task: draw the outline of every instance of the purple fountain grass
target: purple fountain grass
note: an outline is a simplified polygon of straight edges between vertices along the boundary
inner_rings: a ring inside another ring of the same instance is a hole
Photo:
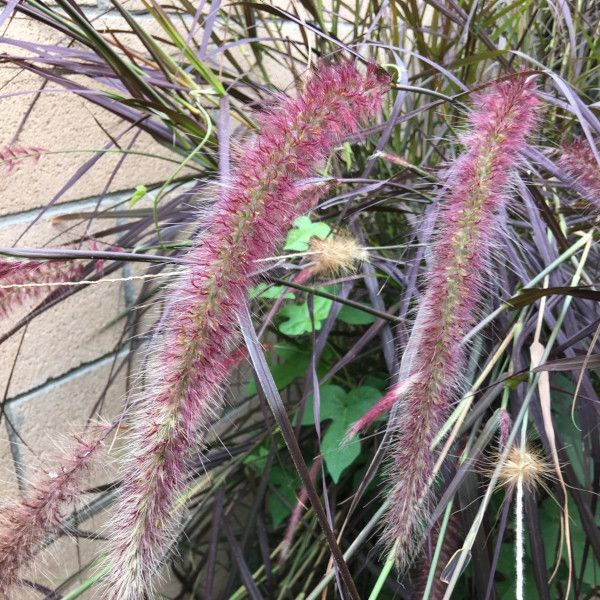
[[[561,146],[561,155],[559,159],[559,164],[568,174],[579,182],[584,189],[588,192],[589,198],[593,203],[596,210],[600,210],[600,167],[589,145],[586,141],[577,139],[570,144]]]
[[[40,159],[43,153],[48,151],[47,149],[39,147],[29,147],[7,146],[0,150],[0,166],[5,165],[9,173],[12,171],[19,162],[28,159],[33,159],[37,163]]]
[[[445,530],[434,574],[430,586],[428,600],[443,600],[447,587],[447,583],[443,577],[445,569],[448,565],[455,552],[460,549],[463,540],[461,519],[459,512],[453,512],[450,516]],[[423,600],[427,586],[432,556],[427,557],[423,557],[416,579],[416,584],[411,597],[412,600]],[[433,551],[438,543],[440,534],[440,521],[433,526],[431,538],[431,550]]]
[[[28,565],[48,534],[57,533],[64,524],[65,511],[79,497],[81,480],[93,461],[107,436],[113,430],[113,426],[101,426],[95,436],[74,437],[73,442],[62,461],[62,466],[56,471],[45,471],[31,484],[29,492],[21,499],[16,500],[0,508],[0,598],[8,597],[13,586],[18,583],[20,571]]]
[[[226,353],[237,333],[237,317],[244,304],[258,266],[257,261],[273,254],[295,218],[310,209],[315,195],[303,193],[302,180],[315,174],[315,170],[338,143],[376,113],[389,83],[388,77],[372,65],[363,76],[349,61],[335,66],[322,65],[297,99],[283,100],[273,111],[262,118],[261,133],[239,151],[231,177],[209,217],[206,228],[186,257],[193,264],[173,292],[170,312],[163,320],[146,374],[149,385],[138,400],[130,419],[131,434],[123,471],[123,484],[111,525],[113,540],[107,563],[103,597],[107,600],[137,600],[152,591],[152,580],[176,537],[182,512],[177,503],[190,474],[189,457],[223,405],[219,388],[226,375]]]
[[[537,101],[532,85],[520,76],[491,86],[487,92],[478,97],[469,118],[470,130],[463,139],[465,150],[447,172],[447,196],[439,215],[438,237],[433,247],[432,265],[413,331],[417,341],[417,350],[409,370],[414,380],[391,425],[397,432],[392,445],[390,471],[390,507],[385,518],[384,539],[390,549],[395,549],[399,564],[405,568],[417,549],[421,531],[427,520],[435,458],[431,445],[443,424],[460,387],[459,379],[465,359],[465,350],[459,343],[475,322],[489,255],[499,224],[499,213],[508,201],[511,177],[519,163],[519,154],[535,125]]]
[[[279,558],[280,562],[285,562],[288,558],[296,533],[300,525],[303,512],[306,510],[306,504],[308,500],[308,492],[306,486],[302,486],[297,498],[297,500],[289,520],[279,551]],[[322,457],[318,456],[314,461],[309,472],[311,481],[313,483],[322,465]]]
[[[50,284],[80,280],[83,273],[83,264],[76,262],[54,261],[29,261],[0,259],[0,317],[4,317],[27,300],[35,298],[51,290]]]

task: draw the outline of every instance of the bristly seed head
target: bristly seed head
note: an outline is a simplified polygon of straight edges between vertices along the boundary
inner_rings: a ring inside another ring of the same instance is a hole
[[[582,186],[587,193],[588,197],[594,204],[596,210],[600,210],[600,168],[592,150],[588,142],[580,139],[577,139],[570,144],[566,144],[561,147],[561,154],[558,163],[562,168]]]
[[[462,139],[466,149],[450,168],[446,181],[446,197],[438,217],[438,236],[432,251],[431,268],[427,276],[427,288],[422,297],[414,329],[418,347],[411,364],[407,366],[408,376],[418,374],[419,378],[394,415],[391,426],[396,431],[389,474],[391,482],[390,507],[385,518],[384,538],[389,548],[396,551],[399,563],[406,567],[420,546],[423,529],[429,518],[436,455],[430,447],[444,424],[460,389],[460,379],[466,356],[462,340],[476,320],[485,282],[492,245],[502,220],[502,214],[508,201],[512,176],[519,164],[519,155],[536,124],[538,100],[531,82],[521,75],[493,85],[478,97],[469,119],[472,128]]]
[[[310,244],[310,248],[314,262],[312,268],[313,274],[345,275],[354,272],[361,262],[367,260],[367,251],[359,245],[358,241],[351,234],[344,232],[340,232],[324,239],[312,238]]]
[[[275,254],[294,220],[314,207],[319,190],[306,190],[300,183],[312,176],[336,146],[380,110],[383,94],[389,89],[389,78],[371,65],[362,74],[350,61],[335,65],[322,64],[297,98],[282,101],[260,119],[260,133],[240,148],[228,182],[206,220],[202,233],[187,253],[190,270],[178,283],[171,298],[170,311],[161,322],[152,350],[152,358],[147,367],[147,385],[130,416],[129,451],[123,462],[123,483],[111,526],[112,539],[102,597],[106,600],[135,600],[152,594],[153,580],[180,531],[182,513],[173,509],[189,481],[192,468],[191,459],[203,436],[223,407],[220,389],[230,370],[229,352],[238,335],[238,316],[245,305],[259,262]]]
[[[509,450],[506,460],[502,466],[499,478],[500,485],[510,490],[514,489],[520,480],[526,490],[533,492],[543,484],[544,479],[548,478],[552,472],[551,465],[546,461],[542,452],[529,446],[522,447],[514,445]]]

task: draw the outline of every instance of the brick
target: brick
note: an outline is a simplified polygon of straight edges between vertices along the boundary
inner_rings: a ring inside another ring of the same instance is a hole
[[[80,166],[93,155],[89,150],[100,149],[110,141],[103,129],[116,136],[129,126],[107,111],[55,84],[49,84],[39,96],[31,112],[27,115],[35,91],[41,87],[42,79],[30,73],[22,73],[15,77],[16,70],[4,69],[0,75],[0,82],[3,86],[3,96],[0,100],[0,110],[3,115],[0,140],[0,146],[42,147],[54,153],[64,150],[89,151],[85,152],[50,154],[44,155],[37,162],[32,159],[20,160],[9,173],[6,167],[0,182],[0,216],[45,205],[63,187]],[[133,188],[139,184],[150,184],[162,181],[172,173],[177,164],[157,158],[136,155],[125,158],[108,190],[112,192]],[[121,156],[118,152],[104,155],[93,168],[84,175],[61,197],[61,202],[101,194]],[[11,23],[7,35],[16,39],[48,43],[56,42],[55,33],[26,19],[20,18]],[[133,145],[134,150],[171,158],[176,156],[166,148],[156,143],[149,135],[141,133]],[[125,148],[135,135],[133,131],[119,138],[119,143]],[[23,55],[23,51],[17,51],[5,44],[0,44],[0,50]],[[28,118],[17,139],[12,140],[26,114]],[[29,92],[24,95],[5,96]]]
[[[20,452],[25,464],[25,473],[28,480],[33,479],[40,468],[50,469],[60,464],[61,447],[65,445],[69,434],[82,432],[90,412],[110,374],[110,361],[105,361],[97,367],[88,369],[59,383],[8,404],[11,416],[25,444],[20,444]],[[77,571],[80,564],[84,565],[96,556],[100,548],[99,543],[93,540],[62,538],[38,555],[28,574],[39,584],[55,586]],[[92,486],[108,483],[116,478],[115,462],[105,458],[92,467],[84,480],[84,486]],[[124,377],[120,376],[108,390],[103,415],[107,418],[112,418],[120,411],[125,393]],[[0,437],[1,463],[2,472],[10,469],[9,458],[10,454],[4,451],[3,438]],[[97,516],[80,525],[81,530],[98,531],[101,524]],[[32,590],[24,589],[13,596],[17,598],[37,598]],[[88,495],[82,499],[88,503],[92,498]],[[3,501],[7,492],[3,490]]]
[[[19,434],[25,444],[20,447],[27,478],[31,477],[41,465],[48,467],[56,462],[71,435],[83,433],[89,418],[111,420],[120,412],[125,398],[125,376],[123,370],[108,389],[99,413],[92,412],[110,378],[112,362],[112,357],[108,357],[97,364],[82,369],[48,386],[20,397],[9,404],[14,419],[19,425]],[[93,485],[110,481],[114,476],[114,471],[104,469],[105,460],[90,476]]]
[[[119,340],[123,323],[112,323],[125,309],[123,283],[103,283],[87,287],[47,311],[29,323],[8,391],[9,398],[22,393],[81,365],[113,351]],[[48,245],[57,246],[83,232],[84,224],[79,225],[67,234],[66,230],[72,226],[71,220],[57,226],[45,220],[35,226],[21,244],[37,247]],[[6,385],[22,333],[22,331],[0,346],[0,390]],[[4,333],[43,299],[43,295],[36,300],[30,299],[7,319],[0,321],[0,332]],[[23,229],[25,224],[18,226],[13,225],[0,229],[0,246],[10,246]],[[91,231],[110,226],[111,220],[96,221]],[[116,278],[122,276],[120,270],[109,277]]]
[[[27,446],[21,449],[25,461],[27,477],[32,478],[40,467],[49,468],[59,464],[57,447],[62,447],[67,433],[81,432],[91,409],[110,374],[110,361],[105,361],[97,367],[89,369],[59,384],[32,394],[11,404],[11,412],[20,423],[19,432]],[[62,537],[39,554],[27,574],[37,583],[51,587],[56,586],[101,554],[105,544],[100,541]],[[111,461],[102,457],[84,480],[83,486],[96,486],[114,481],[117,476],[115,457],[119,454],[119,443],[113,449]],[[122,375],[109,390],[103,414],[108,420],[120,412],[125,395],[125,379]],[[81,530],[97,533],[105,536],[110,525],[110,509],[106,509],[78,526]],[[171,597],[176,597],[177,587],[172,580],[160,587]],[[32,598],[37,597],[29,590],[23,590],[14,598]],[[79,579],[74,581],[67,589],[72,589],[94,571],[88,571]],[[97,588],[92,588],[83,598],[97,598]],[[93,499],[88,495],[82,499],[82,505]]]

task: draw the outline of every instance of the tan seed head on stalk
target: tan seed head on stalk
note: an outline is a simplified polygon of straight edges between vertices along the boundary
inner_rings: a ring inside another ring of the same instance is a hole
[[[551,476],[552,472],[551,465],[546,461],[542,452],[528,445],[521,447],[516,445],[510,448],[508,455],[500,473],[499,480],[500,485],[510,490],[514,490],[521,478],[525,491],[532,492],[544,485],[544,480]]]
[[[314,274],[345,275],[354,272],[359,264],[368,258],[366,249],[360,246],[357,239],[345,232],[340,232],[324,239],[312,238],[310,244],[310,249],[313,256],[314,263],[312,270]]]

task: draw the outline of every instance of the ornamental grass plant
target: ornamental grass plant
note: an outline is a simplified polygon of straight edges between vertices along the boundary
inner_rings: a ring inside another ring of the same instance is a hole
[[[34,179],[53,157],[72,156],[74,169],[58,193],[47,198],[14,244],[0,247],[0,347],[13,348],[37,322],[86,297],[83,291],[124,285],[130,301],[110,324],[120,330],[109,374],[90,400],[89,419],[44,435],[70,437],[51,458],[38,455],[15,497],[3,499],[0,511],[0,595],[7,598],[197,599],[288,598],[417,599],[594,598],[600,588],[598,506],[600,462],[598,224],[600,122],[598,114],[600,6],[592,2],[312,2],[103,2],[93,9],[71,0],[0,2],[1,68],[8,74],[32,76],[40,87],[13,97],[23,104],[49,93],[71,96],[112,119],[101,148],[41,147],[42,142],[18,138],[31,113],[1,141],[0,167],[8,187],[23,172]],[[67,243],[56,235],[33,247],[23,237],[92,175],[106,182],[101,202],[92,210],[52,217],[74,233]],[[115,196],[108,193],[124,169],[151,157],[167,172]],[[59,555],[42,567],[40,556],[71,543],[81,560],[67,566]],[[2,413],[12,447],[31,449],[5,408]],[[44,44],[20,34],[23,22],[49,34]],[[95,482],[94,467],[109,466],[110,481]],[[3,397],[9,409],[23,400],[10,396],[10,376]],[[106,394],[118,389],[118,405],[105,406]],[[92,540],[94,552],[82,559],[80,548]]]

